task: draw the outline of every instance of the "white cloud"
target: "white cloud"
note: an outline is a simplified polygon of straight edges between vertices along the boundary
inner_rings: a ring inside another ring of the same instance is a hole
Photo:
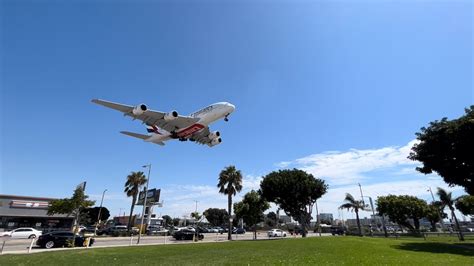
[[[311,155],[289,162],[283,162],[277,165],[288,167],[295,167],[311,173],[317,177],[325,179],[332,185],[341,185],[353,183],[368,179],[367,173],[373,172],[379,170],[393,170],[394,167],[405,167],[410,166],[413,168],[417,163],[407,159],[412,146],[417,142],[412,140],[407,145],[400,147],[393,146],[376,149],[368,149],[362,150],[356,149],[352,149],[346,152],[334,151],[325,152]]]

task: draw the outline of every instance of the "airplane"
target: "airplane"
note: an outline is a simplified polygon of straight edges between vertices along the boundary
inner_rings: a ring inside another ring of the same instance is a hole
[[[179,115],[177,111],[172,111],[167,113],[151,110],[144,104],[139,104],[135,106],[126,105],[93,98],[92,102],[121,112],[126,116],[131,116],[133,120],[137,119],[142,121],[147,126],[148,135],[133,132],[121,131],[122,134],[144,140],[145,142],[149,142],[164,146],[166,141],[172,139],[177,139],[181,141],[191,141],[200,144],[204,144],[210,147],[216,146],[222,142],[220,131],[210,131],[209,124],[223,118],[227,123],[229,115],[236,109],[233,104],[226,102],[219,102],[208,106],[187,116]]]

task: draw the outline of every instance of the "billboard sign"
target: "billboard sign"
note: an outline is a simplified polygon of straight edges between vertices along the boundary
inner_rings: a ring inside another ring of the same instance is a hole
[[[151,205],[158,204],[159,202],[160,197],[160,193],[161,189],[155,189],[157,188],[153,189],[147,190],[147,205]],[[136,206],[137,205],[143,205],[144,201],[144,191],[141,191],[138,198]]]

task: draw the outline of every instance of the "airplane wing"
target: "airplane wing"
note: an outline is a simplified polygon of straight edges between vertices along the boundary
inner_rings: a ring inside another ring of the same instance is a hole
[[[191,138],[195,140],[196,143],[209,145],[212,141],[213,140],[208,137],[210,133],[209,127],[207,127],[192,135]]]
[[[183,116],[179,115],[174,120],[166,121],[163,117],[167,114],[162,112],[151,110],[147,110],[138,116],[133,113],[134,106],[125,105],[117,103],[102,100],[98,99],[93,99],[92,102],[121,112],[126,116],[129,116],[135,119],[141,120],[144,123],[150,125],[155,125],[169,132],[188,127],[196,123],[200,119],[187,116]]]
[[[123,131],[121,131],[122,134],[127,135],[132,137],[141,139],[145,141],[149,139],[152,136],[148,135],[145,135],[133,132]],[[159,142],[151,141],[152,142],[159,145],[163,146],[165,145],[164,142],[160,141]]]

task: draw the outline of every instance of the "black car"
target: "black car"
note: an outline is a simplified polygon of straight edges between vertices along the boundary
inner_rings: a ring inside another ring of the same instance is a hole
[[[233,230],[232,233],[233,234],[245,234],[246,232],[246,230],[242,228],[237,228]]]
[[[344,235],[345,231],[346,230],[342,227],[333,226],[329,229],[331,230],[331,234],[334,236],[335,235]]]
[[[177,240],[193,240],[194,235],[196,234],[194,231],[186,229],[180,229],[182,230],[176,231],[173,233],[173,237]],[[198,239],[201,240],[204,238],[204,235],[200,233],[198,235]]]
[[[36,243],[38,246],[49,249],[55,247],[61,247],[68,246],[72,241],[75,233],[64,231],[57,231],[41,235],[37,240]],[[76,234],[75,243],[75,247],[83,247],[87,238]],[[91,238],[89,244],[90,247],[95,242],[94,238]]]

